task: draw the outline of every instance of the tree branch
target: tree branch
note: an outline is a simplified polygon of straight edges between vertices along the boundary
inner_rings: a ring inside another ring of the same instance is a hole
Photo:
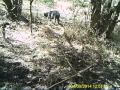
[[[120,20],[117,20],[116,23],[119,23],[120,21]]]
[[[65,79],[57,83],[56,83],[49,87],[48,88],[47,90],[48,90],[64,82],[78,75],[79,73],[79,75],[84,72],[91,68],[92,67],[96,65],[97,64],[94,64],[84,69],[73,75],[69,77],[68,77]]]

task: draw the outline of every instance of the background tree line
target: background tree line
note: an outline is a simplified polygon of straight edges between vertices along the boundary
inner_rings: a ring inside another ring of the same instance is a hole
[[[113,0],[91,0],[92,9],[91,12],[91,27],[95,32],[96,33],[100,36],[101,35],[104,33],[106,33],[106,38],[108,38],[109,40],[111,33],[112,33],[114,29],[116,24],[117,24],[119,20],[118,19],[120,11],[120,1],[118,0],[119,1]],[[21,0],[3,0],[5,4],[5,5],[10,17],[11,17],[11,19],[15,21],[20,19],[22,11],[22,7],[23,1]],[[51,1],[44,0],[45,3],[49,2],[53,3],[55,2],[51,0]],[[81,0],[75,0],[77,4],[81,2]],[[30,0],[30,5],[32,5],[33,0]]]

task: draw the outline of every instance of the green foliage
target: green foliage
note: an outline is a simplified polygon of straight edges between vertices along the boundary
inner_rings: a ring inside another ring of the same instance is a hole
[[[41,1],[49,6],[53,6],[54,2],[54,0],[43,0]]]
[[[84,2],[86,1],[80,0],[75,0],[74,4],[75,2],[75,6],[79,6],[84,7],[89,6]]]

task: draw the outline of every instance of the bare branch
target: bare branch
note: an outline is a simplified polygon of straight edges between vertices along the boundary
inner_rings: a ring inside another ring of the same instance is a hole
[[[120,20],[117,20],[116,23],[119,23],[120,21]]]
[[[92,67],[96,65],[97,64],[92,64],[94,65],[91,65],[88,67],[84,69],[73,75],[69,77],[68,77],[65,79],[57,83],[56,83],[49,87],[48,88],[47,90],[48,90],[64,82],[78,75],[79,73],[79,75],[84,72],[91,68]]]

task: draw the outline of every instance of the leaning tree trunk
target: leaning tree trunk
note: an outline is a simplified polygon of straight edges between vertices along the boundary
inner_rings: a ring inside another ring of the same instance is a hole
[[[100,16],[101,12],[101,6],[102,0],[91,0],[91,3],[93,7],[92,8],[91,21],[91,26],[94,31],[97,32],[97,28],[99,28],[100,24],[100,20],[101,14]],[[97,22],[97,23],[96,24],[96,22]]]
[[[120,0],[117,5],[118,6],[112,6],[112,4],[113,0],[104,0],[104,3],[103,0],[91,0],[91,3],[93,7],[92,9],[91,20],[91,28],[93,28],[95,32],[96,30],[97,32],[97,33],[99,36],[103,34],[104,33],[106,33],[106,38],[110,38],[111,34],[113,31],[117,22],[119,16],[120,10]]]
[[[111,9],[112,0],[108,0],[110,1],[106,0],[106,2],[104,2],[103,8],[101,12],[101,17],[99,23],[99,27],[97,28],[98,30],[98,35],[102,35],[107,29],[110,23],[109,23],[111,20],[111,16],[113,12]]]
[[[3,0],[6,5],[8,13],[11,19],[15,21],[18,20],[21,15],[22,9],[22,0]]]
[[[114,16],[110,23],[107,31],[106,32],[106,38],[110,38],[112,31],[113,33],[114,28],[117,23],[120,11],[120,1],[119,1],[117,6],[115,8]]]

